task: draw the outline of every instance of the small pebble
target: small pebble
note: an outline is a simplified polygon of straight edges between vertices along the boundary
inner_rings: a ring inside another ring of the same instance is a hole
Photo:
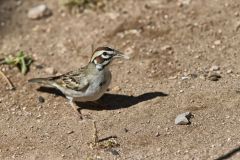
[[[235,26],[235,30],[238,31],[240,27],[240,21],[238,21]]]
[[[220,70],[220,67],[216,65],[214,65],[208,70],[212,71],[216,71]]]
[[[228,70],[227,71],[228,75],[229,74],[234,72],[230,69]]]
[[[187,6],[190,5],[191,1],[192,0],[178,0],[178,6],[182,6],[181,7],[185,5]]]
[[[181,80],[187,80],[191,78],[187,76],[183,76],[182,78],[181,76]]]
[[[159,137],[160,135],[160,133],[158,131],[155,135],[155,137]]]
[[[234,16],[238,17],[240,15],[239,12],[235,12],[234,15]]]
[[[44,103],[45,101],[45,99],[41,96],[38,97],[38,102],[40,103]]]
[[[162,51],[172,50],[172,47],[170,45],[166,45],[162,47],[161,48]]]
[[[175,119],[175,124],[178,125],[185,125],[190,124],[190,121],[189,120],[192,116],[191,112],[184,112],[186,113],[179,114]]]
[[[177,79],[177,76],[171,76],[167,79],[172,80]]]
[[[213,81],[217,81],[222,77],[218,74],[214,73],[212,75],[211,73],[208,77],[209,80]]]
[[[71,130],[72,131],[68,131],[67,134],[71,134],[75,132]]]
[[[28,12],[28,15],[27,15],[29,19],[35,19],[33,20],[37,19],[40,19],[44,17],[49,16],[52,14],[51,10],[46,6],[48,5],[42,4],[40,5],[39,5],[30,9]]]
[[[215,42],[214,40],[214,45],[220,45],[221,44],[221,40],[216,40]]]

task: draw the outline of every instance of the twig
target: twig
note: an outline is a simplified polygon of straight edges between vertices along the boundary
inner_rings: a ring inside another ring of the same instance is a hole
[[[118,137],[115,135],[111,135],[113,136],[109,136],[98,140],[98,142],[101,142],[106,141],[110,139],[116,139]]]
[[[99,142],[98,133],[96,126],[96,122],[94,121],[93,120],[94,133],[94,141],[95,145]]]
[[[8,89],[13,90],[15,87],[14,86],[8,77],[0,70],[0,73],[1,75],[8,84],[10,88]]]

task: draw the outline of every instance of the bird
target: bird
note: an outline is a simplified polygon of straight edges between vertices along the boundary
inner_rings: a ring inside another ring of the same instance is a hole
[[[74,110],[78,113],[80,119],[83,119],[81,112],[75,102],[95,102],[102,97],[108,88],[111,82],[112,76],[111,72],[109,69],[111,62],[115,59],[120,58],[129,59],[129,57],[121,52],[112,48],[103,46],[105,47],[99,47],[95,49],[87,65],[61,75],[43,78],[37,78],[29,79],[28,82],[33,83],[38,83],[42,85],[49,86],[57,89],[61,91],[69,101]]]

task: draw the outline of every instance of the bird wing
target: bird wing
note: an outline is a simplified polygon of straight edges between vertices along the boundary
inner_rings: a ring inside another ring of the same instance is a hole
[[[73,90],[78,91],[82,91],[87,89],[89,85],[89,82],[86,75],[85,70],[84,68],[80,68],[80,69],[73,71],[67,73],[56,77],[51,77],[53,78],[49,81],[54,81],[54,83],[62,87]]]

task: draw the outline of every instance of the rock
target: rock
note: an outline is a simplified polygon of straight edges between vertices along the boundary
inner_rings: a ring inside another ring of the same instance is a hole
[[[40,103],[44,103],[45,101],[45,99],[41,96],[38,97],[38,102]]]
[[[191,78],[188,76],[184,76],[180,78],[182,79],[180,80],[187,80]]]
[[[56,70],[52,67],[47,67],[45,70],[45,72],[52,75],[56,73]]]
[[[208,70],[212,71],[216,71],[220,70],[220,67],[216,65],[214,65]]]
[[[177,76],[171,76],[167,79],[172,80],[177,79]]]
[[[123,33],[128,34],[130,34],[138,36],[140,36],[140,31],[136,29],[129,29],[131,30],[127,30]]]
[[[229,74],[233,73],[233,72],[230,68],[228,71],[227,69],[227,74]]]
[[[186,125],[192,123],[188,120],[193,116],[191,113],[192,112],[184,112],[186,113],[179,114],[175,119],[175,124],[178,125]]]
[[[173,54],[174,52],[173,47],[169,45],[164,45],[166,46],[161,47],[161,51],[166,52],[169,54]]]
[[[172,50],[172,47],[170,45],[166,45],[160,48],[162,49],[160,50],[165,51]]]
[[[234,16],[239,17],[240,13],[239,15],[239,12],[235,12],[234,15]]]
[[[216,73],[213,73],[209,75],[208,78],[209,80],[213,81],[217,81],[222,77],[220,75]]]
[[[29,19],[40,19],[44,17],[50,16],[52,13],[52,11],[46,6],[48,5],[42,4],[41,4],[37,6],[32,8],[28,11],[28,15],[27,15]]]
[[[75,132],[72,130],[71,130],[67,132],[67,134],[71,134]]]
[[[238,21],[235,25],[235,30],[238,31],[240,27],[240,21]]]
[[[182,6],[187,5],[185,6],[190,5],[191,1],[192,0],[178,0],[178,5],[180,6]]]
[[[221,44],[221,40],[216,40],[215,42],[214,40],[214,45],[220,45]]]

